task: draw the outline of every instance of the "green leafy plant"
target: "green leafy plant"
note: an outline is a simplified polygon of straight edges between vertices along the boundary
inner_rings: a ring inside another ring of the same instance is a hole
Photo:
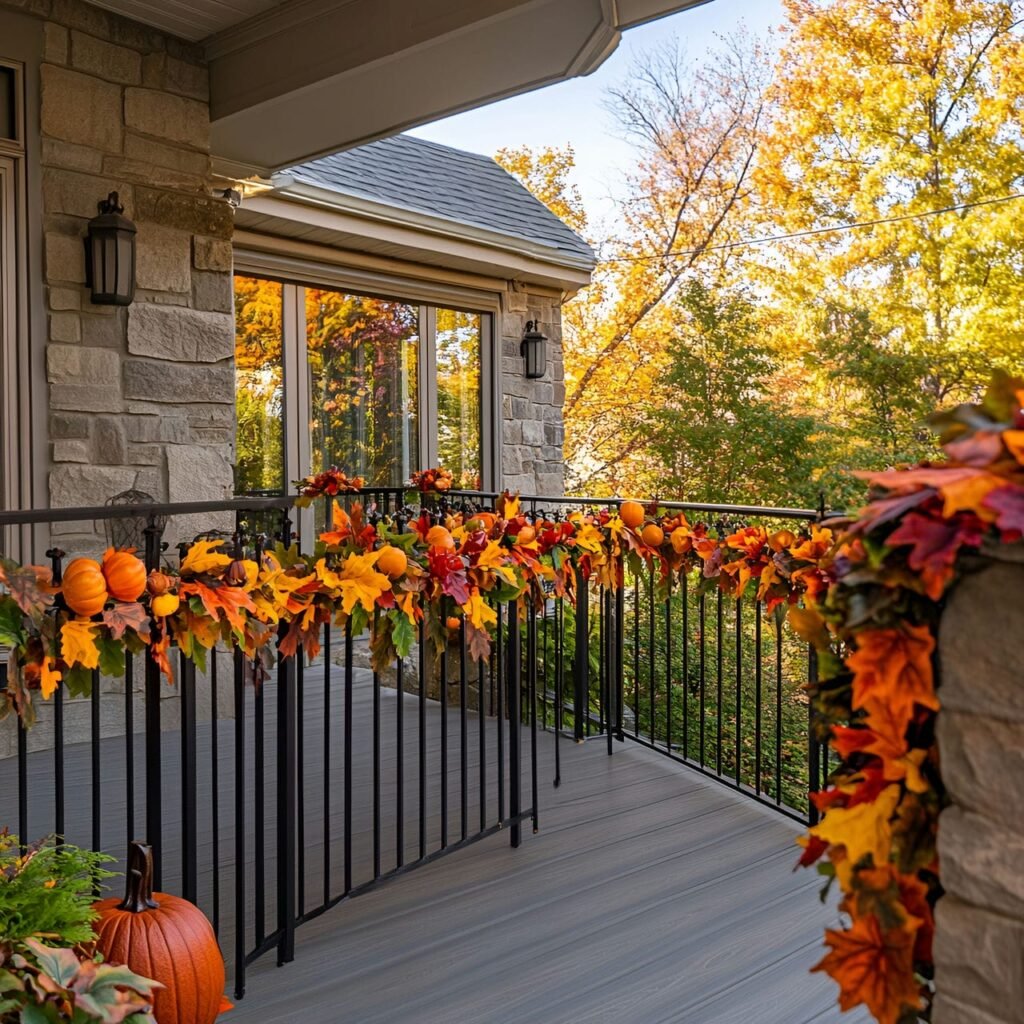
[[[50,835],[29,847],[23,853],[16,837],[3,831],[0,835],[0,944],[13,945],[31,937],[72,946],[90,941],[93,937],[91,922],[96,918],[92,906],[98,882],[113,875],[102,866],[112,860],[108,856],[69,845],[58,845],[56,838]]]

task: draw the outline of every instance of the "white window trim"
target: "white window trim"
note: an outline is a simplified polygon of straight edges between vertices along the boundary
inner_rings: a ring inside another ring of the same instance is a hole
[[[482,480],[484,490],[501,490],[502,385],[501,380],[501,301],[498,293],[255,251],[235,249],[233,273],[280,280],[288,284],[335,289],[353,294],[373,296],[428,307],[420,312],[421,364],[418,377],[420,469],[436,465],[437,443],[432,426],[436,423],[437,399],[433,373],[427,371],[434,366],[435,308],[464,310],[482,314],[481,391],[481,432]],[[285,412],[284,437],[286,489],[289,481],[310,471],[309,432],[288,427],[299,423],[300,411],[309,407],[304,321],[293,291],[285,289],[282,313],[285,381]]]

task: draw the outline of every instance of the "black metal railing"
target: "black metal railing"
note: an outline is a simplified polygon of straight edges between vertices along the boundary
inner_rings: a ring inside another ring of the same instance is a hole
[[[59,688],[31,731],[12,718],[0,726],[0,825],[11,824],[23,839],[49,833],[120,856],[140,831],[154,848],[157,885],[194,901],[211,917],[229,962],[236,994],[243,995],[247,967],[271,951],[282,964],[293,958],[295,929],[348,899],[503,829],[518,846],[524,821],[538,825],[538,734],[553,733],[555,785],[561,780],[564,740],[638,743],[717,780],[797,820],[815,820],[806,796],[826,780],[828,761],[811,736],[804,684],[815,673],[814,657],[777,614],[768,615],[756,598],[698,592],[693,579],[679,576],[661,593],[644,565],[614,589],[577,581],[577,601],[515,602],[497,608],[498,626],[490,660],[472,662],[460,628],[435,663],[422,632],[411,656],[382,673],[370,669],[368,643],[327,625],[316,660],[282,656],[259,672],[237,649],[216,651],[202,668],[179,654],[174,687],[167,686],[149,655],[127,659],[123,681],[94,671],[91,693],[78,698]],[[9,551],[23,563],[49,562],[58,578],[66,557],[58,542],[71,536],[78,555],[104,518],[135,518],[149,568],[176,556],[166,541],[207,521],[250,555],[276,540],[294,541],[303,516],[286,496],[208,502],[0,513]],[[724,529],[753,521],[810,523],[821,515],[811,510],[665,503],[659,506]],[[338,501],[363,504],[369,516],[410,514],[402,488],[380,488]],[[522,508],[531,517],[618,504],[616,500],[525,496]],[[435,515],[492,502],[489,492],[455,492],[426,502]],[[328,516],[325,504],[311,514],[314,531]]]
[[[232,971],[235,995],[243,996],[247,966],[272,951],[280,964],[293,959],[295,929],[341,903],[413,869],[504,829],[518,847],[524,821],[537,825],[535,678],[527,672],[514,639],[519,619],[518,601],[501,608],[494,654],[484,666],[469,661],[462,632],[435,663],[421,630],[414,654],[384,675],[368,668],[368,644],[335,626],[324,626],[321,653],[312,663],[279,654],[274,665],[256,671],[239,649],[214,651],[202,669],[181,653],[175,660],[175,685],[169,688],[148,652],[126,661],[124,678],[114,679],[94,670],[90,694],[79,698],[59,687],[30,731],[12,716],[0,726],[0,823],[16,829],[23,840],[49,832],[120,858],[139,831],[154,848],[155,885],[197,903],[211,918]],[[102,545],[97,527],[107,517],[136,518],[149,569],[175,557],[158,529],[166,518],[171,539],[178,523],[194,529],[198,517],[206,517],[249,556],[270,543],[297,540],[291,499],[264,497],[227,501],[0,513],[21,562],[50,565],[58,581],[66,558],[60,537],[74,536],[77,555]],[[392,489],[359,497],[374,515],[400,508],[402,492]]]

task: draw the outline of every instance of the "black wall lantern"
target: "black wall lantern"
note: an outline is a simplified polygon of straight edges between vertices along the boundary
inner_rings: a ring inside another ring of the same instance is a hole
[[[99,215],[89,221],[86,243],[86,274],[92,303],[99,305],[128,306],[133,301],[136,281],[136,225],[123,215],[124,211],[117,192],[113,192],[98,204]]]
[[[539,329],[539,321],[531,321],[526,322],[526,331],[521,342],[521,353],[524,359],[525,367],[525,378],[534,379],[542,378],[546,371],[546,348],[547,338]]]

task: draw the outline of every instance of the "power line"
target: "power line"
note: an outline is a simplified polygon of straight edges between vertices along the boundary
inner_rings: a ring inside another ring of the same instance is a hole
[[[612,258],[599,261],[607,264],[667,260],[683,257],[699,255],[707,252],[732,250],[777,242],[801,239],[818,235],[836,233],[898,223],[999,204],[1023,198],[1024,193],[1015,193],[1006,196],[955,205],[933,210],[834,226],[810,229],[786,234],[762,237],[709,245],[666,253]]]

